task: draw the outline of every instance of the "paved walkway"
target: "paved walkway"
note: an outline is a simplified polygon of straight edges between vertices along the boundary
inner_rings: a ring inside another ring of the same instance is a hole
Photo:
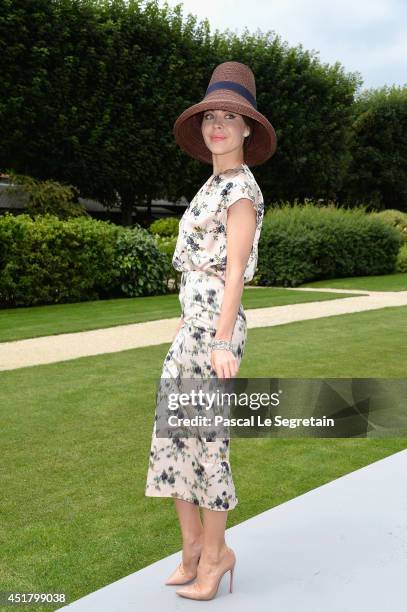
[[[243,612],[380,612],[384,611],[401,612],[406,611],[407,509],[407,488],[404,484],[407,467],[407,450],[403,450],[336,479],[257,515],[226,530],[226,540],[237,556],[232,595],[228,591],[229,573],[222,578],[217,597],[210,602],[194,601],[180,597],[175,592],[178,587],[164,585],[165,581],[181,559],[181,550],[95,591],[57,610],[77,612],[125,612],[148,611],[187,612],[207,610]]]
[[[0,370],[10,370],[24,367],[69,360],[81,357],[121,351],[136,348],[162,344],[171,342],[175,332],[178,317],[140,323],[117,326],[89,331],[61,334],[0,343]],[[295,291],[315,291],[351,294],[356,293],[355,297],[338,298],[330,300],[252,309],[246,309],[248,328],[275,326],[299,321],[383,308],[407,305],[407,291],[389,292],[345,290],[333,289],[296,288]]]

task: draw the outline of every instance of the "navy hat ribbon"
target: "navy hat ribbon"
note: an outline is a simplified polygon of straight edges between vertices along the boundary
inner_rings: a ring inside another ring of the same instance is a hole
[[[241,95],[249,101],[256,110],[257,108],[257,104],[256,100],[249,90],[241,84],[231,81],[225,80],[227,81],[220,81],[216,82],[209,86],[206,91],[205,96],[212,91],[219,89],[227,89],[232,90]]]

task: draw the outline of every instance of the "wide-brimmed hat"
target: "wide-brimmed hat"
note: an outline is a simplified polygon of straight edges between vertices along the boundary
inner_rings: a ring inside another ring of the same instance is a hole
[[[200,113],[206,110],[213,109],[233,111],[254,120],[251,136],[247,146],[245,157],[245,163],[250,166],[262,164],[273,155],[277,147],[277,137],[273,127],[266,117],[257,110],[255,77],[251,69],[245,64],[234,61],[228,61],[218,65],[214,70],[204,97],[202,101],[187,108],[177,119],[174,124],[173,131],[177,144],[187,153],[194,158],[209,164],[213,163],[211,152],[205,144],[201,130]]]

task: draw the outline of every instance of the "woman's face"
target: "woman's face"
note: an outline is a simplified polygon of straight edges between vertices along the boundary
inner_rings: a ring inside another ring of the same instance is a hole
[[[236,151],[237,154],[242,148],[245,137],[249,135],[250,129],[245,123],[243,117],[235,112],[224,110],[206,110],[203,114],[201,129],[205,144],[214,155],[229,153]]]

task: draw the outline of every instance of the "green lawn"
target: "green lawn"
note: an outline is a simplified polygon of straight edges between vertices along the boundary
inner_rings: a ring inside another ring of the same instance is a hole
[[[64,592],[73,600],[129,574],[180,549],[180,536],[173,500],[169,498],[145,498],[144,490],[154,413],[154,401],[156,385],[169,344],[2,372],[0,392],[3,482],[2,487],[2,543],[1,590]],[[248,330],[248,343],[238,377],[406,377],[406,342],[400,331],[405,325],[407,307],[397,307]],[[231,459],[239,504],[229,515],[227,527],[232,526],[314,488],[407,447],[406,439],[234,439],[231,444]]]
[[[0,342],[58,334],[82,331],[174,317],[179,317],[181,313],[179,297],[178,293],[149,297],[129,298],[81,302],[70,304],[48,305],[10,309],[4,309],[0,311]],[[350,297],[339,293],[304,292],[289,290],[282,288],[259,288],[245,287],[243,294],[242,301],[244,309],[277,306],[288,304],[327,300]]]
[[[350,277],[319,281],[314,281],[309,283],[305,283],[300,286],[304,287],[313,286],[311,287],[321,288],[325,287],[341,289],[355,289],[373,291],[407,291],[407,273],[395,273],[397,274],[359,277]]]

